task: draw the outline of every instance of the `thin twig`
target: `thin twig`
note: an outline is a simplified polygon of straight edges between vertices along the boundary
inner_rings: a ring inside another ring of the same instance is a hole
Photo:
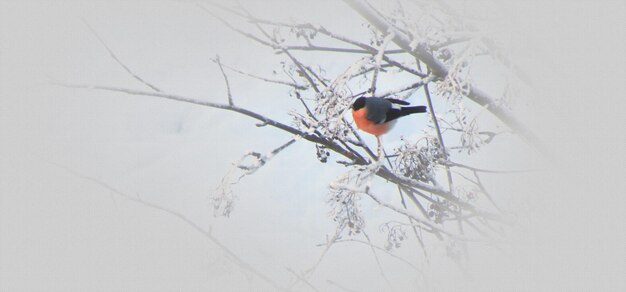
[[[386,254],[391,257],[396,259],[406,264],[413,269],[423,275],[423,271],[419,269],[419,268],[409,261],[402,257],[400,257],[392,253],[388,250],[382,247],[354,238],[348,238],[344,239],[341,239],[336,241],[335,243],[342,243],[355,242],[370,246],[371,247]],[[318,246],[323,246],[327,244],[325,244],[318,244]]]
[[[332,238],[328,241],[324,250],[314,265],[305,272],[307,278],[310,278],[314,273],[330,249],[337,240],[338,240],[346,225],[346,223],[344,222],[338,226]]]
[[[304,24],[288,24],[272,21],[267,20],[263,20],[256,18],[252,17],[248,19],[248,20],[254,23],[263,23],[268,24],[288,27],[293,28],[308,29],[313,30],[329,37],[355,46],[360,48],[368,52],[373,55],[379,51],[373,47],[368,45],[337,34],[329,31],[323,27],[319,26],[317,27],[312,25],[308,23]],[[383,60],[388,63],[402,70],[412,74],[423,78],[427,76],[427,74],[422,73],[391,59],[387,56],[383,56]]]
[[[376,252],[376,250],[371,242],[370,238],[364,230],[362,230],[362,233],[366,239],[374,257],[378,268],[381,275],[391,290],[392,291],[394,291],[393,287],[391,283],[386,275],[382,266],[379,258]]]
[[[524,173],[538,171],[538,169],[533,169],[511,170],[494,170],[479,168],[474,167],[450,161],[445,162],[450,166],[464,168],[473,171],[485,173],[500,174],[520,173]]]
[[[382,44],[378,47],[377,52],[374,56],[374,68],[371,85],[369,92],[374,96],[376,95],[376,89],[378,76],[380,69],[380,64],[382,60],[383,56],[385,56],[387,46],[393,37],[393,33],[389,33],[383,40]]]
[[[261,44],[272,48],[277,49],[277,47],[272,44],[261,39],[251,34],[241,30],[235,27],[228,22],[226,20],[210,10],[200,4],[197,4],[197,6],[208,14],[214,17],[224,24],[225,25],[232,30],[257,42]]]
[[[427,263],[431,263],[427,252],[426,251],[425,245],[423,240],[418,231],[417,226],[411,217],[407,217],[418,242],[421,248],[424,255],[424,257]],[[397,186],[398,191],[401,199],[401,203],[404,209],[408,209],[407,206],[401,186]],[[428,218],[427,215],[426,213],[426,218]]]
[[[292,87],[295,89],[300,90],[305,90],[309,88],[307,86],[280,80],[271,79],[246,72],[240,70],[223,63],[222,62],[222,66],[225,68],[235,72],[239,74],[247,76],[256,79],[267,82],[272,83],[284,85]]]
[[[319,290],[315,287],[306,279],[300,275],[290,268],[288,267],[286,267],[287,271],[288,271],[295,276],[298,280],[303,282],[309,287],[313,290],[319,292]]]
[[[407,195],[422,214],[425,218],[430,218],[427,211],[426,210],[423,206],[421,202],[419,201],[415,195],[416,193],[422,197],[424,198],[428,198],[426,195],[420,192],[413,190],[408,190],[406,191]],[[439,240],[443,240],[443,236],[439,233],[435,231],[435,235]],[[410,223],[414,224],[412,221]]]
[[[285,48],[289,50],[313,51],[333,52],[344,53],[372,54],[372,52],[368,50],[360,49],[342,48],[311,45],[307,46],[286,46]],[[389,50],[384,53],[387,54],[397,54],[406,53],[402,50]]]
[[[431,82],[437,78],[436,76],[432,75],[429,76],[418,81],[412,84],[406,86],[402,88],[395,90],[386,92],[378,95],[378,97],[384,97],[382,98],[388,97],[392,95],[398,94],[398,93],[410,90],[418,89],[423,86]]]
[[[324,78],[323,78],[318,74],[309,66],[304,66],[311,75],[316,78],[317,81],[325,87],[329,87],[328,86]]]
[[[267,38],[272,41],[277,48],[281,48],[281,51],[285,53],[290,59],[298,68],[300,73],[299,75],[304,77],[317,94],[321,92],[317,85],[310,76],[307,72],[307,68],[311,74],[313,74],[325,87],[326,85],[311,69],[307,67],[298,60],[285,48],[280,46],[277,40],[269,35],[257,22],[256,26],[262,33]],[[300,94],[296,91],[296,96],[301,103],[305,109],[308,115],[317,122],[318,120],[314,113],[310,110],[306,102],[301,98]],[[248,16],[248,17],[252,18],[251,14],[246,10],[242,8],[242,9]]]
[[[155,86],[146,81],[142,78],[136,74],[127,66],[120,60],[112,50],[99,35],[93,27],[82,17],[82,21],[98,40],[107,51],[114,61],[119,65],[130,75],[135,79],[141,83],[157,92],[161,92],[161,90]]]
[[[435,128],[441,152],[442,152],[444,156],[446,161],[449,160],[449,154],[445,146],[440,127],[439,126],[428,86],[428,84],[424,84],[423,88],[431,117]],[[445,165],[445,169],[448,182],[448,188],[452,194],[454,190],[454,185],[452,175],[449,166]],[[457,222],[458,224],[459,234],[464,235],[463,222],[460,218]],[[467,259],[467,245],[463,244],[464,255],[465,255]],[[459,208],[457,216],[462,216],[463,210]],[[418,66],[418,69],[420,69],[420,61],[416,58],[416,62]]]
[[[369,158],[375,159],[376,157],[372,150],[367,145],[363,139],[357,131],[352,125],[351,123],[347,121],[345,117],[344,116],[343,120],[346,125],[347,125],[351,132],[356,138],[360,144],[360,147],[366,151],[366,153],[371,157]]]
[[[503,212],[501,208],[496,203],[492,197],[486,189],[481,181],[477,171],[475,170],[474,169],[473,173],[477,181],[477,184],[481,190],[481,191],[493,205],[498,211]]]
[[[449,232],[438,227],[427,221],[417,217],[413,214],[409,213],[409,211],[400,208],[390,204],[382,200],[368,191],[364,192],[364,193],[374,200],[378,204],[398,213],[411,218],[415,221],[429,228],[430,229],[426,230],[432,233],[436,233],[439,232],[450,236],[457,239],[461,239],[462,237]]]
[[[263,29],[259,24],[260,23],[255,23],[255,25],[260,32],[268,39],[273,43],[274,48],[281,51],[287,55],[298,68],[300,72],[305,78],[317,93],[321,92],[317,85],[312,79],[307,72],[307,68],[292,55],[285,47],[280,45],[278,41]],[[247,14],[249,19],[253,19],[254,18],[251,13],[246,10],[242,7],[242,10]],[[320,80],[319,76],[317,79]],[[311,72],[313,70],[308,70]]]
[[[216,56],[215,61],[218,65],[223,76],[227,90],[228,102],[229,105],[232,106],[234,105],[232,95],[230,86],[226,73],[225,73],[221,63],[220,60],[219,56]]]
[[[329,280],[327,280],[327,283],[336,287],[344,291],[349,292],[357,292],[357,290],[355,290],[344,287],[341,285],[333,281]]]
[[[142,205],[149,208],[153,209],[172,215],[185,223],[201,234],[206,238],[216,245],[231,258],[236,265],[245,270],[255,275],[268,283],[278,290],[285,291],[289,291],[289,290],[279,285],[267,276],[253,267],[238,256],[214,236],[212,235],[211,231],[203,228],[183,214],[173,210],[142,199],[139,197],[133,197],[121,191],[107,183],[93,177],[85,175],[70,168],[53,162],[48,162],[79,178],[92,182],[128,200]]]
[[[320,93],[321,91],[317,85],[313,80],[307,71],[308,71],[303,64],[298,61],[289,51],[283,48],[282,47],[282,52],[284,52],[296,66],[297,66],[301,76],[304,77],[314,90],[316,93]]]
[[[273,150],[271,153],[272,156],[277,154],[292,144],[296,141],[296,138],[292,138],[292,139],[280,146]]]

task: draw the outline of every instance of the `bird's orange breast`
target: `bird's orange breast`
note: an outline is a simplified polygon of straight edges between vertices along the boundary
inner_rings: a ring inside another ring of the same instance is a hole
[[[355,111],[353,109],[352,114],[353,118],[358,128],[364,131],[373,135],[378,136],[384,134],[390,130],[391,126],[389,123],[378,124],[372,121],[367,119],[365,107]]]

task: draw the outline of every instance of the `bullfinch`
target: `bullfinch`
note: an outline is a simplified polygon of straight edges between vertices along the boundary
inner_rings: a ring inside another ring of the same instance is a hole
[[[415,113],[423,113],[427,111],[426,106],[412,106],[406,101],[396,99],[375,97],[358,97],[352,105],[352,116],[358,128],[377,137],[386,133],[393,127],[398,118]]]

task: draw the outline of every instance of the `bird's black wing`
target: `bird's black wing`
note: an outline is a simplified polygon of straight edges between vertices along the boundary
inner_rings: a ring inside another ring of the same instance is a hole
[[[402,116],[404,116],[403,115],[400,109],[391,109],[386,113],[386,117],[384,122],[389,122],[394,120]]]
[[[386,113],[386,115],[385,122],[389,122],[407,114],[402,111],[402,108],[392,107]],[[384,99],[394,104],[405,106],[410,105],[410,103],[403,100],[402,100],[391,98]]]
[[[385,122],[387,122],[392,121],[400,117],[408,115],[415,113],[422,113],[427,112],[427,107],[425,106],[413,106],[411,107],[403,107],[399,109],[392,108],[387,111]]]
[[[385,99],[395,104],[404,105],[410,105],[410,103],[403,100],[388,98]]]

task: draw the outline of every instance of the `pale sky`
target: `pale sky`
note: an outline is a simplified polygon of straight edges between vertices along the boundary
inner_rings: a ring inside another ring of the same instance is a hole
[[[127,200],[95,182],[76,175],[61,166],[103,182],[120,191],[180,212],[203,228],[212,228],[212,234],[242,259],[286,288],[296,279],[287,269],[301,273],[312,266],[324,250],[318,246],[333,234],[335,226],[328,214],[328,183],[346,170],[338,164],[321,165],[316,159],[314,146],[300,140],[234,188],[238,196],[231,218],[214,217],[207,199],[234,162],[249,150],[268,152],[292,137],[267,127],[257,128],[254,120],[226,112],[152,98],[81,89],[68,89],[50,85],[50,80],[145,89],[118,66],[81,20],[86,20],[133,71],[165,91],[224,103],[227,95],[221,74],[211,59],[218,53],[224,63],[261,75],[277,68],[278,55],[235,34],[189,1],[5,1],[0,1],[0,291],[218,291],[274,290],[266,282],[240,268],[216,245],[175,216]],[[476,249],[469,270],[475,278],[467,280],[449,264],[436,262],[425,272],[430,281],[428,285],[403,262],[379,253],[386,275],[396,291],[411,291],[416,287],[454,291],[485,291],[626,290],[626,232],[624,163],[626,143],[623,111],[626,73],[625,3],[621,1],[571,1],[451,1],[465,15],[487,20],[485,27],[532,78],[533,86],[523,100],[531,104],[516,113],[554,149],[560,167],[526,176],[486,178],[500,202],[521,218],[502,254],[487,247]],[[369,247],[355,242],[334,245],[310,281],[321,291],[342,291],[328,280],[355,291],[389,291]],[[244,1],[249,10],[275,19],[316,21],[346,34],[361,32],[359,16],[340,2],[322,1]],[[288,122],[286,110],[299,106],[283,89],[229,74],[236,103]],[[490,155],[466,160],[487,167],[516,168],[531,160],[523,147],[512,149],[507,143],[492,147]],[[374,241],[383,239],[377,227],[389,214],[364,199],[364,207],[371,220],[368,231]],[[418,135],[407,124],[398,126],[386,139],[391,146],[401,136]],[[410,262],[420,258],[419,250],[407,245],[394,253]],[[345,70],[341,59],[315,60],[338,72]],[[488,89],[496,78],[481,76],[476,81]],[[311,290],[305,285],[297,284],[295,291]],[[433,257],[446,252],[434,247]],[[409,118],[412,123],[424,123],[418,118]]]

